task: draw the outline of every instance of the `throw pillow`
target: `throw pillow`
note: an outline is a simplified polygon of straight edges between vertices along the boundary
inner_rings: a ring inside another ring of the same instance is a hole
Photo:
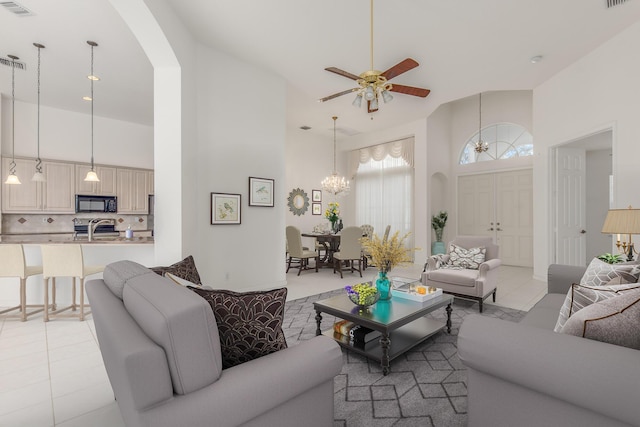
[[[449,259],[448,264],[455,267],[460,267],[466,269],[479,269],[479,266],[485,261],[486,249],[485,247],[466,249],[450,242],[449,254],[450,258]]]
[[[201,286],[201,280],[194,261],[193,257],[190,255],[184,259],[168,267],[160,266],[150,268],[157,274],[163,276],[167,273],[171,273],[175,276]]]
[[[282,326],[287,289],[283,288],[267,291],[260,291],[241,293],[225,290],[209,290],[190,287],[190,289],[208,301],[212,308],[219,332],[222,356],[223,369],[237,365],[286,348],[287,346]]]
[[[596,258],[594,258],[590,263],[580,282],[581,285],[596,286],[603,286],[616,277],[620,277],[625,280],[626,283],[633,283],[637,282],[640,275],[640,265],[636,264],[608,264]]]
[[[561,330],[562,333],[568,334],[640,350],[640,288],[623,295],[594,304],[578,312],[569,319]]]
[[[573,283],[568,292],[562,307],[561,307],[557,322],[554,328],[554,332],[560,332],[562,328],[569,318],[577,312],[592,304],[612,298],[633,290],[640,289],[640,284],[636,283],[607,286],[585,286]]]

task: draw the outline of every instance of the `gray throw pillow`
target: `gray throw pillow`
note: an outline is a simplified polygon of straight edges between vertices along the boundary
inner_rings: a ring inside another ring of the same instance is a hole
[[[619,296],[593,304],[571,316],[560,332],[595,340],[640,350],[640,288]]]
[[[640,265],[636,264],[608,264],[596,258],[594,258],[590,263],[582,278],[581,277],[580,285],[596,286],[602,286],[606,284],[617,277],[621,277],[625,283],[637,283],[640,276]]]

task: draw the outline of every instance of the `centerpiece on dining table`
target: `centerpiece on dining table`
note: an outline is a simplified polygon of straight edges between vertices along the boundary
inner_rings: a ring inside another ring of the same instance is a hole
[[[338,222],[340,219],[339,215],[340,215],[339,202],[330,202],[327,209],[325,211],[325,217],[330,221],[331,225],[331,229],[334,234],[338,232],[339,228]]]
[[[367,252],[372,264],[378,269],[378,277],[376,281],[376,286],[380,294],[380,300],[387,300],[391,298],[391,284],[387,275],[393,268],[399,265],[411,263],[412,259],[411,253],[417,248],[406,248],[405,241],[410,234],[408,233],[400,237],[398,230],[389,238],[387,234],[381,239],[375,232],[370,238],[364,236],[361,240],[362,248]]]

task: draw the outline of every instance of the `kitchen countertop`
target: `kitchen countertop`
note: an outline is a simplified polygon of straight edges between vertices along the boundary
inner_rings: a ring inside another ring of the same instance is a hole
[[[29,244],[68,243],[95,245],[103,245],[122,244],[126,245],[135,244],[154,244],[154,237],[136,237],[134,233],[134,238],[128,239],[124,237],[108,236],[94,236],[94,240],[89,242],[87,237],[73,238],[73,233],[52,233],[50,234],[0,234],[0,243]]]

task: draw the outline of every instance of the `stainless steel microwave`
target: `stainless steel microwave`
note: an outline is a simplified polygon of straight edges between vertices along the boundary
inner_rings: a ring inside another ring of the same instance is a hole
[[[100,212],[107,213],[105,212],[116,213],[117,211],[117,197],[113,196],[78,195],[76,195],[76,213],[85,212]]]

